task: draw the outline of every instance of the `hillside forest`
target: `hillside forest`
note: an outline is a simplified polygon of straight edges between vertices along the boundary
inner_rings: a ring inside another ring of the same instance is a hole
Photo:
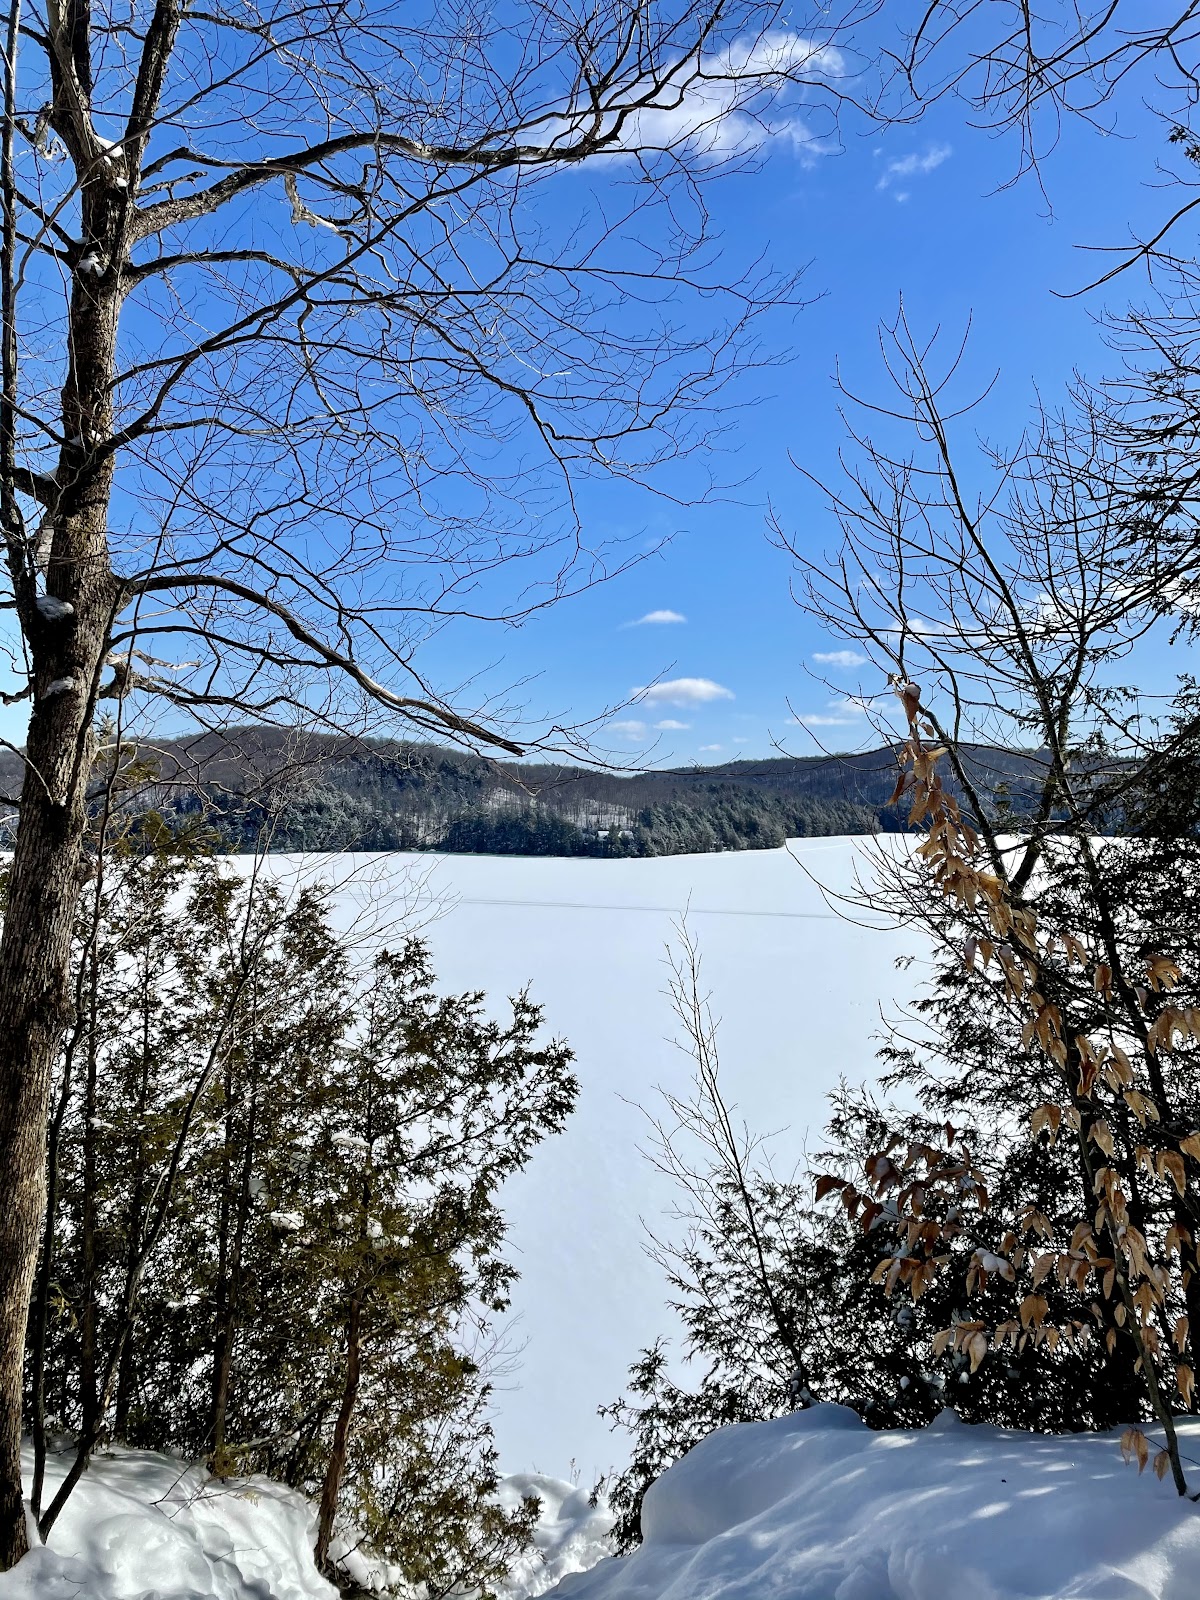
[[[626,772],[605,767],[504,762],[448,748],[247,727],[175,740],[140,742],[127,749],[120,807],[125,812],[147,811],[177,827],[201,821],[229,851],[415,851],[543,856],[630,858],[730,850],[779,848],[789,838],[903,831],[909,826],[904,808],[888,802],[896,778],[898,750],[888,746],[857,754],[739,761],[716,766]],[[997,815],[1031,805],[1046,761],[1033,754],[981,748],[962,752],[970,774]],[[0,754],[0,783],[20,781],[19,763]]]

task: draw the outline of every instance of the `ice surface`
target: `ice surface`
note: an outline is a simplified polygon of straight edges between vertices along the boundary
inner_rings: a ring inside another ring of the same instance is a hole
[[[718,1016],[725,1088],[755,1128],[791,1130],[778,1144],[783,1166],[800,1154],[806,1132],[825,1123],[825,1096],[843,1074],[853,1080],[871,1076],[880,1006],[912,994],[926,947],[913,936],[866,930],[838,917],[808,874],[835,891],[849,890],[866,841],[824,838],[794,842],[785,850],[622,860],[415,855],[271,857],[269,870],[286,885],[318,877],[345,885],[335,899],[337,921],[370,943],[397,933],[397,920],[422,929],[432,946],[440,985],[456,989],[483,988],[494,1002],[530,983],[551,1030],[566,1037],[577,1053],[582,1095],[566,1133],[544,1145],[505,1192],[513,1252],[522,1275],[514,1293],[511,1343],[520,1353],[515,1371],[498,1386],[496,1430],[503,1468],[572,1477],[572,1463],[585,1486],[627,1458],[627,1445],[596,1416],[597,1406],[618,1396],[637,1350],[671,1328],[661,1273],[642,1253],[642,1219],[663,1229],[674,1195],[639,1155],[656,1083],[684,1090],[690,1064],[675,1046],[663,957],[675,921],[687,910]],[[912,969],[895,969],[901,955],[917,955]]]

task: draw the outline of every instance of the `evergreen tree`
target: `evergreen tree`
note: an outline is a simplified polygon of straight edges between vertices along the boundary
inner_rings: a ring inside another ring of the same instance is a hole
[[[310,889],[292,899],[155,824],[128,834],[104,856],[103,882],[80,940],[82,1010],[58,1079],[53,1199],[29,1344],[33,1425],[44,1450],[47,1429],[76,1435],[78,1470],[102,1437],[208,1458],[216,1476],[265,1469],[319,1500],[318,1559],[331,1564],[358,1539],[434,1595],[465,1585],[488,1593],[528,1534],[533,1508],[506,1515],[496,1504],[485,1358],[492,1316],[505,1307],[515,1272],[505,1258],[500,1187],[567,1118],[577,1090],[565,1045],[541,1041],[542,1011],[522,993],[503,1022],[487,1012],[483,994],[440,995],[425,946],[413,938],[365,963],[332,929],[323,895]],[[47,1527],[62,1507],[60,1499],[41,1513]]]

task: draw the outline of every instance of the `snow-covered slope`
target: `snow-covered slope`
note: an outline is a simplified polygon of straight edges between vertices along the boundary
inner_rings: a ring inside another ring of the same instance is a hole
[[[214,1484],[203,1471],[173,1457],[149,1452],[118,1450],[98,1455],[66,1505],[47,1546],[34,1549],[10,1573],[0,1575],[0,1600],[336,1600],[337,1590],[317,1573],[311,1555],[317,1511],[301,1497],[261,1477],[242,1483]],[[46,1477],[52,1495],[66,1468],[51,1457]]]
[[[808,873],[837,892],[850,888],[865,840],[815,839],[794,842],[787,850],[613,861],[536,858],[385,856],[272,857],[268,869],[285,882],[315,876],[345,885],[337,897],[337,919],[371,942],[402,917],[425,928],[443,985],[506,995],[529,983],[554,1030],[576,1049],[583,1092],[566,1134],[546,1145],[508,1190],[505,1203],[522,1280],[516,1287],[511,1343],[519,1358],[497,1393],[497,1437],[506,1471],[540,1470],[570,1479],[574,1463],[585,1486],[624,1458],[625,1447],[596,1416],[596,1407],[620,1393],[637,1349],[670,1328],[661,1274],[641,1253],[642,1219],[661,1228],[673,1196],[637,1153],[647,1128],[638,1106],[654,1105],[654,1085],[685,1086],[690,1064],[674,1046],[663,956],[674,922],[687,910],[721,1022],[721,1052],[727,1090],[757,1129],[789,1129],[780,1154],[799,1156],[806,1130],[824,1125],[826,1092],[843,1076],[870,1076],[880,1006],[910,994],[921,967],[898,972],[895,957],[923,952],[915,937],[865,930],[837,917]]]
[[[872,1433],[842,1407],[820,1406],[784,1419],[719,1429],[667,1472],[649,1492],[644,1511],[645,1543],[627,1559],[606,1556],[610,1514],[578,1488],[534,1474],[506,1480],[501,1495],[514,1505],[523,1493],[538,1493],[544,1506],[535,1549],[513,1566],[505,1600],[551,1595],[554,1600],[1195,1600],[1200,1594],[1200,1508],[1177,1498],[1171,1484],[1122,1464],[1116,1434],[1053,1438],[961,1424],[949,1411],[923,1432]],[[316,1511],[297,1496],[264,1479],[217,1485],[172,1457],[121,1450],[101,1455],[76,1491],[50,1542],[0,1579],[0,1600],[335,1600],[335,1590],[314,1571],[310,1550]],[[1200,1461],[1200,1419],[1184,1419],[1180,1431],[1185,1455]]]
[[[610,1559],[560,1584],[553,1600],[1195,1600],[1200,1594],[1200,1509],[1177,1498],[1172,1485],[1123,1465],[1114,1436],[1052,1438],[963,1425],[948,1411],[923,1432],[872,1433],[842,1407],[820,1406],[784,1419],[724,1428],[703,1441],[651,1488],[644,1509],[645,1543],[627,1559]],[[1184,1422],[1184,1449],[1200,1458],[1200,1422]]]
[[[499,1500],[514,1511],[527,1496],[536,1496],[542,1506],[532,1549],[515,1560],[509,1571],[508,1600],[530,1600],[551,1590],[565,1576],[589,1569],[611,1553],[611,1532],[616,1519],[602,1496],[594,1506],[586,1489],[538,1474],[515,1474],[500,1481]]]
[[[0,1600],[336,1600],[338,1590],[318,1574],[311,1558],[317,1508],[301,1496],[264,1478],[216,1483],[202,1468],[168,1455],[119,1448],[99,1453],[67,1504],[45,1547],[37,1547],[11,1572],[0,1575]],[[501,1481],[500,1500],[515,1510],[523,1497],[535,1493],[543,1505],[533,1549],[514,1562],[505,1600],[530,1600],[550,1589],[561,1577],[590,1567],[607,1554],[613,1518],[604,1504],[590,1506],[586,1492],[558,1480],[526,1474]],[[381,1567],[356,1552],[351,1569],[356,1579],[372,1589]],[[47,1484],[51,1495],[65,1472],[67,1458],[49,1458]],[[26,1451],[26,1478],[33,1462]]]

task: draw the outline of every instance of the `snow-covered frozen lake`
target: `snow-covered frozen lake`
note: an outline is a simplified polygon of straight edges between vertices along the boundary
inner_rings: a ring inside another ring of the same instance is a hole
[[[671,1328],[661,1274],[642,1252],[643,1220],[662,1231],[672,1194],[639,1153],[658,1084],[684,1089],[690,1064],[675,1046],[663,954],[685,909],[718,1017],[725,1090],[755,1129],[780,1129],[779,1154],[795,1157],[824,1121],[824,1096],[840,1079],[870,1076],[880,1007],[908,998],[920,976],[924,946],[912,935],[858,928],[831,910],[808,873],[833,890],[849,889],[865,840],[795,840],[786,850],[611,861],[540,858],[389,856],[272,857],[273,876],[320,875],[339,883],[336,920],[372,941],[397,925],[419,926],[432,945],[442,986],[507,995],[530,983],[551,1031],[570,1040],[582,1086],[577,1111],[563,1137],[544,1145],[506,1194],[512,1245],[522,1276],[514,1297],[508,1343],[520,1356],[497,1394],[496,1430],[503,1469],[570,1476],[573,1463],[585,1485],[626,1456],[624,1440],[609,1433],[595,1409],[621,1392],[628,1366],[640,1348]],[[905,970],[894,963],[903,954],[918,958]]]

